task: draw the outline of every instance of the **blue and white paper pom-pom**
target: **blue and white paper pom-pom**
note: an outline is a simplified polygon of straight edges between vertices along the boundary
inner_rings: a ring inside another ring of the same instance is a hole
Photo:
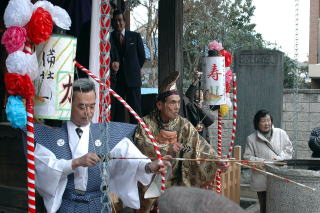
[[[6,111],[8,122],[9,120],[12,125],[12,127],[17,128],[22,128],[26,126],[27,122],[27,115],[26,110],[21,97],[19,96],[9,96],[6,107]]]

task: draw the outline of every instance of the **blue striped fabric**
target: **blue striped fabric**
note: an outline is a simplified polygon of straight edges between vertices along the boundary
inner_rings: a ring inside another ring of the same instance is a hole
[[[68,180],[65,192],[63,196],[61,207],[58,212],[65,213],[97,213],[101,211],[101,207],[100,198],[101,194],[100,190],[101,180],[99,167],[99,163],[96,166],[88,168],[88,178],[87,191],[82,195],[77,194],[74,189],[74,175],[72,174],[68,175]],[[35,127],[35,142],[41,144],[54,153],[57,159],[64,159],[69,160],[73,158],[68,143],[68,138],[67,125],[65,124],[60,128],[54,128],[36,124]],[[93,152],[97,154],[108,154],[106,149],[105,142],[107,141],[106,124],[90,124],[89,145],[89,152]],[[110,140],[108,144],[109,146],[108,150],[111,150],[121,140],[125,137],[132,139],[136,127],[135,125],[117,122],[111,122],[109,125]],[[94,142],[99,139],[103,144],[100,146],[96,146]],[[58,145],[57,141],[62,139],[66,142],[61,146]]]

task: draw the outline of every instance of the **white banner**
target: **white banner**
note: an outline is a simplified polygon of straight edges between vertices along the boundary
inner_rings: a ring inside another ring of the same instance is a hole
[[[206,57],[206,67],[204,76],[205,80],[204,99],[204,103],[208,105],[219,105],[226,104],[226,97],[225,76],[225,60],[224,56],[209,56],[211,57]]]
[[[48,41],[37,46],[36,49],[39,66],[40,74],[39,78],[34,82],[36,91],[35,102],[35,117],[49,119],[70,120],[71,112],[72,86],[74,78],[74,60],[76,53],[76,47],[77,41],[74,37],[63,35],[52,35]]]

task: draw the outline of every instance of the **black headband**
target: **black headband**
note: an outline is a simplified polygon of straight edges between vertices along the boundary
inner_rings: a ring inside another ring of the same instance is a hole
[[[161,101],[164,102],[167,97],[171,95],[179,95],[179,92],[176,90],[171,90],[173,91],[168,91],[158,94],[157,101]]]

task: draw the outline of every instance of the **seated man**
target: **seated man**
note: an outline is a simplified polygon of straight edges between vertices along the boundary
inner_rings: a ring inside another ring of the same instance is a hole
[[[191,159],[202,158],[216,158],[216,153],[209,145],[199,134],[193,125],[186,119],[179,115],[180,103],[180,97],[175,83],[179,75],[179,72],[173,72],[172,75],[165,79],[163,84],[160,87],[159,94],[156,103],[156,109],[148,115],[143,118],[150,130],[156,138],[162,155],[171,155],[175,157]],[[212,180],[216,170],[216,166],[215,163],[209,162],[185,161],[174,161],[172,165],[172,176],[167,181],[167,186],[190,186],[201,187],[205,186]],[[141,126],[139,126],[134,137],[134,142],[141,152],[150,157],[154,157],[156,154],[151,142],[145,133]],[[150,209],[154,200],[151,199],[147,200],[143,200],[141,212],[149,212]],[[218,163],[222,171],[227,171],[228,165],[224,163]]]
[[[308,144],[310,148],[313,152],[311,157],[316,158],[320,158],[320,127],[318,127],[314,128],[311,132],[310,139],[309,137],[309,142]]]
[[[53,128],[41,125],[35,125],[35,139],[36,143],[35,154],[36,180],[36,187],[43,199],[47,212],[61,212],[65,213],[74,212],[101,212],[101,205],[100,198],[102,194],[100,190],[101,181],[101,169],[106,167],[109,177],[104,190],[110,189],[110,191],[120,197],[125,205],[134,208],[139,208],[139,199],[138,195],[137,182],[140,182],[145,185],[150,183],[152,177],[152,173],[165,172],[164,168],[160,169],[160,163],[157,161],[150,162],[150,160],[110,160],[105,157],[124,157],[143,158],[145,157],[132,143],[128,138],[134,132],[135,126],[133,125],[112,122],[108,124],[95,124],[91,123],[95,108],[96,95],[94,83],[87,79],[80,79],[74,82],[73,89],[73,98],[71,113],[71,121],[67,121],[61,128]],[[168,161],[163,164],[169,165]],[[103,166],[106,161],[107,165]]]

